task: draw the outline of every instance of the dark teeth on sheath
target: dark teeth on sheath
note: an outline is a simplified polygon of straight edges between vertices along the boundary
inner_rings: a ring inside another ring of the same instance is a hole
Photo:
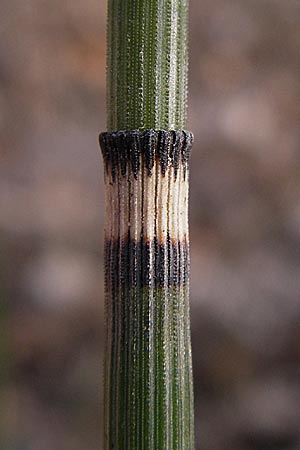
[[[169,166],[173,167],[175,180],[176,180],[180,162],[182,163],[185,177],[191,149],[193,142],[193,133],[183,130],[172,130],[170,131],[149,129],[144,131],[136,131],[138,130],[127,131],[105,132],[100,134],[99,139],[104,160],[106,173],[111,172],[113,182],[115,182],[118,166],[123,177],[131,170],[136,179],[141,170],[141,160],[148,171],[148,176],[152,175],[155,159],[160,163],[162,175],[164,176]]]

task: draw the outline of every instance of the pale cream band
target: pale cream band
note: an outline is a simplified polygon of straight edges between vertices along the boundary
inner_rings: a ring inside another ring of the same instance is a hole
[[[162,244],[166,242],[167,236],[173,240],[180,241],[188,237],[188,197],[189,185],[187,168],[180,160],[176,178],[173,166],[169,164],[163,175],[159,160],[155,160],[151,176],[147,168],[143,166],[143,160],[141,156],[140,160],[141,168],[136,177],[130,170],[130,165],[125,177],[121,172],[120,168],[116,168],[116,176],[114,180],[110,170],[105,173],[106,211],[105,238],[109,240],[122,239],[127,239],[129,234],[132,240],[139,241],[142,236],[145,241],[151,241],[155,238]]]

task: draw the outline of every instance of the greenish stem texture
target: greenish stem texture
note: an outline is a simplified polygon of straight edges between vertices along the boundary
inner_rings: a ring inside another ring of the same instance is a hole
[[[187,103],[187,46],[188,0],[108,0],[107,67],[107,127],[109,131],[116,130],[142,130],[149,129],[180,130],[185,128]]]

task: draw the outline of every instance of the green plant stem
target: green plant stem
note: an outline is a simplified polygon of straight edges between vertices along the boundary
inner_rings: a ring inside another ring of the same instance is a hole
[[[188,0],[108,0],[107,72],[107,124],[108,130],[124,130],[167,129],[184,129],[186,120],[187,92],[187,36]]]
[[[104,365],[103,434],[103,450],[194,450],[194,418],[189,303],[188,162],[193,138],[191,133],[183,130],[186,118],[187,78],[187,23],[188,9],[187,0],[108,0],[107,106],[108,132],[99,135],[105,166],[106,216],[105,235],[105,288],[106,334]]]

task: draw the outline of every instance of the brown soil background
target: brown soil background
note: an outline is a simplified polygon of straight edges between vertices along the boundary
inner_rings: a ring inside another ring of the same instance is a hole
[[[191,0],[189,111],[189,128],[196,134],[191,166],[190,222],[192,267],[191,288],[192,330],[195,386],[197,450],[300,450],[300,94],[300,4],[298,0]],[[0,448],[4,450],[95,450],[100,448],[102,335],[103,331],[103,169],[96,135],[105,129],[105,2],[101,0],[60,1],[56,0],[1,0],[0,39],[0,404]]]

